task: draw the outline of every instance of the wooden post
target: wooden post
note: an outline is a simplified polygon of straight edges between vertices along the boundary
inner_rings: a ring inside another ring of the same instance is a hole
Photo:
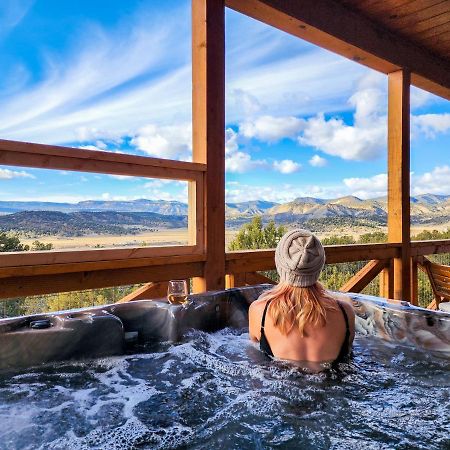
[[[224,0],[192,0],[192,60],[193,94],[192,98],[193,118],[193,161],[207,164],[203,194],[203,247],[206,257],[203,277],[194,279],[193,286],[195,293],[207,290],[221,289],[225,288],[225,17]]]
[[[384,298],[391,299],[393,298],[393,283],[394,277],[393,264],[393,260],[390,260],[388,267],[382,270],[380,274],[380,291],[379,295]]]
[[[394,299],[411,300],[410,235],[410,72],[404,69],[388,74],[388,81],[388,241],[401,243],[401,258],[394,258],[394,290],[393,295]]]
[[[411,258],[411,297],[410,301],[413,305],[418,306],[418,263],[416,257],[412,257],[414,258]]]

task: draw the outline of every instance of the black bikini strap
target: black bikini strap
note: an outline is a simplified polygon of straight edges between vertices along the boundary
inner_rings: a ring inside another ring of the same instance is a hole
[[[264,330],[266,315],[268,309],[269,303],[270,305],[270,301],[269,299],[266,303],[262,317],[261,324],[261,328],[262,332]]]
[[[347,314],[344,308],[338,300],[337,303],[343,314],[346,326],[346,337],[349,336],[350,332],[349,327],[349,323]]]

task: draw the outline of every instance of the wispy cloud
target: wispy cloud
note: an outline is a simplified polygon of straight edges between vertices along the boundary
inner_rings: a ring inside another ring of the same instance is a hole
[[[168,126],[191,122],[191,80],[188,2],[180,8],[157,20],[149,20],[149,15],[141,11],[114,29],[105,29],[98,25],[90,23],[83,24],[83,34],[72,37],[74,43],[71,49],[56,53],[47,48],[41,48],[43,77],[38,83],[24,85],[19,91],[12,86],[4,93],[0,118],[1,137],[51,143],[66,143],[80,141],[87,145],[92,144],[81,139],[93,126],[97,131],[95,139],[133,137],[146,126]],[[364,70],[357,65],[256,22],[245,19],[234,13],[229,13],[231,18],[228,28],[227,66],[228,70],[227,95],[227,115],[230,122],[242,121],[255,114],[269,110],[278,115],[283,111],[288,115],[316,111],[318,107],[333,111],[346,108],[345,97],[351,90],[352,82]],[[333,86],[325,86],[320,79],[332,70],[335,74]],[[243,29],[251,39],[241,40]],[[27,70],[22,67],[23,77],[27,77]]]
[[[136,18],[131,26],[124,25],[115,30],[106,31],[99,26],[86,24],[83,28],[83,36],[78,36],[76,46],[62,58],[44,49],[45,58],[43,62],[45,75],[42,81],[4,100],[0,114],[0,131],[4,137],[39,140],[47,142],[66,142],[76,140],[77,129],[93,124],[100,129],[120,135],[133,131],[153,119],[157,122],[173,120],[180,113],[185,116],[190,114],[190,70],[188,62],[189,44],[179,45],[184,41],[187,17],[175,15],[149,27],[146,17]]]
[[[0,180],[10,180],[16,178],[29,178],[34,179],[37,178],[33,175],[25,171],[16,171],[8,169],[0,168]]]
[[[5,36],[21,22],[35,2],[35,0],[3,0],[0,4],[0,40]]]

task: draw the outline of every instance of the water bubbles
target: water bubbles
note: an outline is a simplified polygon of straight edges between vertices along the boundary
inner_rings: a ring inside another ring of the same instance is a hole
[[[142,353],[132,355],[80,362],[54,364],[9,378],[0,379],[0,432],[6,448],[74,449],[191,448],[357,448],[394,448],[398,447],[441,448],[448,446],[449,428],[438,419],[447,415],[445,408],[449,400],[448,361],[362,337],[356,340],[353,359],[335,369],[312,375],[288,362],[267,360],[249,340],[246,332],[235,330],[224,330],[209,334],[193,330],[180,344],[165,343],[142,348]]]

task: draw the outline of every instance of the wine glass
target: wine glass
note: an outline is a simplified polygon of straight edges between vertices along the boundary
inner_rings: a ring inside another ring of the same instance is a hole
[[[187,297],[189,293],[187,284],[187,280],[170,280],[168,284],[167,298],[170,304],[185,304],[187,301]]]

